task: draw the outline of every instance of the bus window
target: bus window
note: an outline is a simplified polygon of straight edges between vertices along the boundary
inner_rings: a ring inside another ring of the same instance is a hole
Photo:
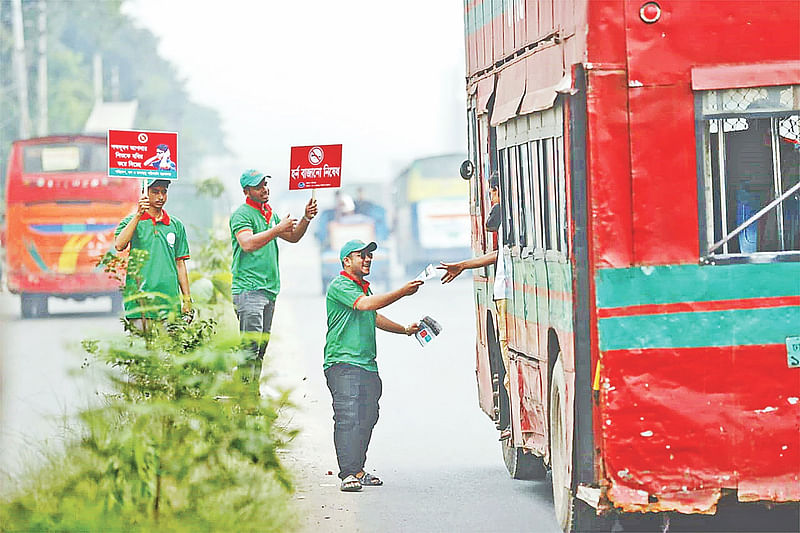
[[[555,174],[555,181],[557,185],[557,222],[556,226],[558,234],[557,245],[558,243],[558,249],[566,255],[568,255],[567,245],[568,241],[567,235],[568,231],[567,225],[566,200],[566,182],[564,158],[563,136],[559,136],[554,139],[555,149],[555,155],[554,159],[556,171]]]
[[[519,181],[520,217],[521,223],[520,240],[525,242],[519,243],[524,247],[536,248],[536,237],[534,219],[534,213],[531,192],[530,156],[527,143],[519,145],[518,149]]]
[[[509,246],[514,246],[514,220],[512,212],[511,203],[512,192],[511,189],[511,179],[509,167],[509,149],[503,148],[499,151],[500,177],[500,205],[503,215],[503,223],[502,227],[503,235],[503,240],[502,244]]]
[[[58,172],[107,172],[107,150],[105,144],[81,142],[75,143],[29,145],[23,148],[23,174]]]
[[[785,86],[704,91],[700,95],[698,112],[701,130],[698,139],[703,156],[702,181],[705,198],[705,250],[714,255],[747,255],[761,253],[788,253],[800,251],[800,146],[800,86]],[[775,204],[751,223],[745,224],[770,203]]]
[[[548,144],[549,138],[536,141],[539,146],[538,161],[542,207],[543,228],[544,236],[543,246],[545,250],[551,250],[553,245],[551,215],[552,210],[551,191],[552,188],[551,183],[552,166],[548,163],[552,149]]]
[[[529,162],[531,192],[531,204],[533,207],[533,226],[535,237],[535,248],[542,248],[544,244],[542,229],[543,227],[543,210],[541,198],[539,155],[539,141],[532,141],[528,142]]]

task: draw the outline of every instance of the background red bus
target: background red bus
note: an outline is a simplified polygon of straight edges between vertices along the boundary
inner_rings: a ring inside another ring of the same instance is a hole
[[[130,179],[111,179],[107,177],[107,150],[105,137],[79,136],[55,136],[15,141],[12,146],[6,181],[5,274],[9,291],[20,295],[22,316],[26,318],[48,315],[48,296],[81,300],[90,297],[111,296],[113,311],[121,309],[121,298],[117,282],[96,265],[98,260],[113,247],[113,232],[120,220],[133,210],[141,181]]]
[[[800,9],[795,1],[733,1],[473,0],[465,3],[465,24],[470,158],[477,170],[470,192],[473,250],[476,256],[494,248],[493,237],[482,230],[489,207],[486,183],[491,172],[499,172],[504,219],[499,249],[514,274],[507,293],[511,394],[505,395],[492,292],[493,267],[474,272],[478,330],[477,367],[480,406],[493,420],[509,414],[513,436],[503,444],[506,463],[513,477],[541,477],[551,468],[556,515],[564,531],[589,529],[600,515],[618,512],[714,513],[720,501],[798,502],[800,496],[800,235],[798,181],[800,177]]]

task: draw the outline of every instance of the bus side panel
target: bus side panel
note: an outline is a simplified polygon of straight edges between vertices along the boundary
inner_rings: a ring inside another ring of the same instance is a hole
[[[693,66],[732,63],[744,64],[797,59],[800,40],[800,10],[796,1],[774,1],[754,3],[737,0],[716,0],[701,7],[695,3],[682,0],[665,0],[659,2],[662,8],[661,18],[655,24],[646,24],[640,19],[639,10],[644,1],[638,0],[625,0],[625,16],[628,45],[630,78],[645,85],[685,84],[689,78],[690,70]],[[605,31],[599,31],[595,40],[605,40]]]
[[[695,152],[694,107],[692,94],[686,86],[635,87],[630,90],[629,99],[634,241],[634,264],[649,264],[694,263],[699,258],[696,156]]]
[[[675,510],[683,512],[713,513],[722,489],[738,489],[739,500],[800,501],[800,369],[788,367],[786,338],[800,334],[800,263],[777,263],[717,266],[692,265],[599,270],[596,275],[600,349],[602,353],[600,398],[604,467],[610,486],[608,496],[614,504],[628,510]]]
[[[606,71],[595,70],[588,72],[587,105],[587,149],[588,181],[590,204],[590,220],[592,241],[589,246],[593,254],[592,261],[597,268],[630,266],[633,262],[633,241],[631,193],[631,172],[628,135],[627,92],[627,81],[623,70]]]
[[[587,14],[587,22],[582,31],[577,31],[581,39],[585,39],[586,60],[591,63],[597,64],[607,67],[623,68],[626,63],[626,42],[624,21],[621,2],[617,0],[584,0],[587,4],[582,8]],[[581,61],[581,58],[573,58],[574,61]]]
[[[105,253],[113,248],[114,230],[125,215],[126,205],[93,204],[91,222],[87,225],[86,206],[41,205],[33,206],[9,204],[7,214],[7,242],[6,261],[9,290],[16,293],[27,292],[60,295],[102,293],[114,292],[118,286],[117,282],[96,265]]]

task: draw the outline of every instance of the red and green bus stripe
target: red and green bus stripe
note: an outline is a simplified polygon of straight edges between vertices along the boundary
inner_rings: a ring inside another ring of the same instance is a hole
[[[719,311],[741,309],[751,309],[796,306],[800,306],[800,296],[786,296],[781,297],[749,298],[751,299],[690,302],[681,302],[665,304],[651,304],[611,308],[603,308],[598,310],[598,318],[610,318],[614,317],[680,313],[687,312]]]
[[[627,268],[623,269],[601,269],[596,272],[597,309],[608,309],[659,304],[710,302],[771,298],[794,297],[800,296],[800,262],[787,263],[720,265],[701,266],[697,265],[681,265]]]
[[[747,345],[777,345],[785,342],[787,336],[800,335],[800,263],[715,265],[714,266],[682,265],[599,270],[596,275],[599,346],[601,351],[664,348],[687,348]]]
[[[600,351],[633,349],[778,344],[784,343],[787,336],[800,334],[800,306],[750,309],[736,309],[724,311],[675,313],[667,314],[611,317],[599,320]]]

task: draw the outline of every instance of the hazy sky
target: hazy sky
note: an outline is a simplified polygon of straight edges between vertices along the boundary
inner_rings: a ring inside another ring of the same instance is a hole
[[[361,0],[321,0],[267,1],[128,0],[125,10],[160,38],[160,53],[176,65],[180,75],[186,78],[193,99],[219,110],[236,165],[261,168],[288,182],[289,148],[294,145],[343,143],[343,180],[387,179],[412,158],[440,153],[465,151],[463,0],[407,0],[403,2],[380,2]]]

